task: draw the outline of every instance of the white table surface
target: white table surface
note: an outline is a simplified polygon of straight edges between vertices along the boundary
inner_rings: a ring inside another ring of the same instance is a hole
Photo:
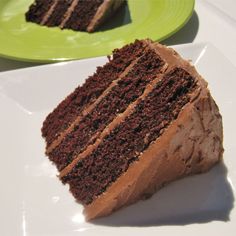
[[[162,42],[168,45],[172,45],[188,43],[197,42],[209,42],[215,45],[236,67],[236,0],[196,0],[195,11],[192,17],[188,23],[178,32],[170,38]],[[23,62],[11,60],[0,58],[0,72],[12,70],[20,68],[25,68],[39,65],[39,64]]]

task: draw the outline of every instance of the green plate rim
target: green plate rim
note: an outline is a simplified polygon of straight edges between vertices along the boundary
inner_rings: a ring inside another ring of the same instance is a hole
[[[69,61],[80,60],[98,57],[105,56],[108,54],[99,54],[99,53],[95,56],[82,57],[74,58],[56,58],[44,59],[40,59],[24,57],[13,56],[8,54],[1,53],[1,50],[0,52],[0,57],[7,59],[24,62],[37,63],[42,63],[40,64],[48,63],[65,62]],[[189,0],[191,5],[189,13],[184,20],[171,31],[167,34],[161,37],[160,37],[152,40],[160,42],[168,38],[173,35],[186,25],[189,20],[192,16],[194,11],[195,4],[195,0]],[[155,33],[154,36],[152,37],[155,37]]]

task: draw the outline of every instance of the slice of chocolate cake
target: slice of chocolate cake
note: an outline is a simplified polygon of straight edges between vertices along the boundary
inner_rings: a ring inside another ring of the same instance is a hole
[[[137,41],[133,43],[115,51],[107,64],[98,68],[96,73],[87,79],[83,86],[80,86],[62,102],[58,106],[44,121],[42,131],[47,143],[47,148],[46,152],[50,160],[54,162],[60,172],[60,178],[63,183],[69,184],[70,190],[76,199],[85,206],[85,214],[88,220],[107,215],[125,205],[130,204],[153,193],[167,183],[182,177],[207,171],[222,158],[223,149],[222,142],[223,136],[221,116],[217,107],[207,88],[207,84],[190,64],[179,56],[175,51],[150,40]]]
[[[26,21],[32,22],[50,27],[58,26],[62,29],[71,29],[77,31],[85,31],[92,32],[98,28],[102,23],[115,13],[120,6],[126,1],[124,0],[36,0],[30,7],[26,15]]]

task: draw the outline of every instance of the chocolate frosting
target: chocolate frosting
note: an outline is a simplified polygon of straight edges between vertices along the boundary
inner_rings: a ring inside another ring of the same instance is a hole
[[[153,194],[158,189],[167,183],[185,176],[207,171],[222,158],[223,148],[222,144],[223,138],[222,118],[216,105],[207,88],[207,84],[188,61],[184,60],[172,49],[168,49],[164,46],[157,43],[154,44],[150,41],[146,41],[167,63],[166,71],[170,70],[174,67],[179,66],[183,68],[197,79],[198,88],[192,93],[190,102],[184,106],[177,119],[170,124],[161,137],[154,141],[150,145],[139,157],[139,161],[133,163],[127,171],[101,195],[89,205],[85,206],[84,212],[87,220],[90,220],[99,217],[108,215],[114,211],[126,205],[133,203],[147,195]]]

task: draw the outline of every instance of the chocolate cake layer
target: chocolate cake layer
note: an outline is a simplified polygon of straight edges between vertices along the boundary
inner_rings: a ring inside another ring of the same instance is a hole
[[[29,10],[26,14],[26,20],[31,22],[35,22],[39,24],[40,24],[43,19],[43,18],[50,8],[54,1],[55,0],[46,0],[48,1],[42,0],[36,0],[35,3],[30,6]]]
[[[107,96],[106,95],[90,114],[84,117],[79,124],[75,126],[74,130],[67,135],[57,148],[55,148],[49,155],[50,160],[54,162],[59,170],[61,170],[67,166],[71,161],[89,145],[93,143],[99,135],[99,134],[118,114],[124,112],[130,103],[131,103],[141,96],[148,83],[153,80],[160,71],[164,65],[164,63],[154,51],[150,50],[144,53],[144,54],[137,62],[127,75],[121,80],[117,84],[110,92]]]
[[[49,146],[60,134],[62,132],[68,128],[82,111],[96,100],[115,79],[116,81],[119,77],[132,62],[141,55],[144,50],[146,46],[142,41],[137,41],[134,43],[126,46],[121,49],[113,51],[113,57],[109,59],[110,61],[102,67],[98,67],[97,71],[94,75],[89,77],[86,81],[83,86],[77,87],[74,92],[67,97],[64,101],[62,101],[52,113],[50,113],[44,122],[42,129],[42,135],[46,138],[47,146]]]
[[[87,0],[80,0],[76,7],[75,8],[67,22],[65,24],[63,28],[66,28],[75,30],[86,31],[87,28],[89,24],[93,18],[97,11],[97,10],[99,7],[104,1],[105,0],[94,0],[89,2],[89,5]]]
[[[64,16],[71,4],[73,0],[60,0],[56,5],[51,15],[49,16],[47,20],[44,24],[48,26],[59,26],[64,18]]]
[[[86,157],[80,160],[75,166],[70,173],[62,178],[63,182],[70,183],[70,189],[75,198],[84,204],[90,204],[97,196],[101,194],[129,168],[130,164],[139,159],[139,155],[147,149],[151,142],[155,140],[160,136],[173,120],[177,118],[179,113],[185,104],[189,102],[190,98],[189,94],[193,92],[196,88],[196,81],[190,74],[183,69],[179,68],[175,68],[164,76],[162,80],[158,82],[152,93],[144,100],[138,104],[134,112],[123,122],[112,131],[101,143],[96,150]]]

